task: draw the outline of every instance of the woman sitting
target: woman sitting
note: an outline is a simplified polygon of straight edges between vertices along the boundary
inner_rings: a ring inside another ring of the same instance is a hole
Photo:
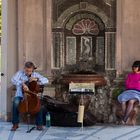
[[[125,82],[125,88],[127,89],[118,96],[118,101],[121,103],[122,107],[123,116],[122,119],[123,124],[128,124],[129,120],[128,118],[129,118],[132,111],[133,110],[136,103],[136,102],[140,103],[140,61],[135,61],[132,66],[132,72],[128,74],[127,78]]]

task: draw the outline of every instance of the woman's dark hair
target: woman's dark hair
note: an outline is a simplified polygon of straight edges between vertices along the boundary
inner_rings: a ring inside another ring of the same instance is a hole
[[[26,68],[30,68],[37,69],[34,64],[35,63],[29,61],[25,63],[24,67]]]
[[[138,71],[140,71],[140,61],[135,61],[132,66],[132,69],[134,67],[138,67]]]

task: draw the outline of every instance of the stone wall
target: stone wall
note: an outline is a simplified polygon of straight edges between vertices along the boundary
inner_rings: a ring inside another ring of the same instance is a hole
[[[133,61],[138,60],[140,59],[140,54],[139,56],[140,48],[140,39],[139,41],[140,32],[139,27],[140,29],[140,8],[139,10],[140,1],[138,0],[117,0],[117,37],[116,46],[117,44],[116,53],[116,68],[118,73],[123,73],[123,71],[130,70],[131,70],[131,66],[133,62]]]
[[[13,15],[8,17],[8,38],[6,44],[8,51],[7,58],[8,56],[8,61],[5,65],[9,64],[8,67],[12,67],[6,72],[7,76],[6,78],[7,85],[7,89],[9,89],[11,76],[15,72],[20,68],[22,68],[25,61],[30,60],[34,61],[37,65],[40,71],[44,71],[45,75],[50,76],[53,72],[51,74],[52,64],[52,40],[51,35],[52,31],[51,24],[52,19],[51,18],[51,11],[52,9],[51,0],[41,0],[36,2],[36,0],[21,0],[23,1],[18,1],[17,6],[18,7],[17,12],[12,8],[12,4],[10,4],[9,10],[13,11],[9,15]],[[115,54],[116,60],[115,59],[117,73],[122,74],[126,70],[130,70],[132,64],[135,59],[140,59],[139,55],[140,49],[139,44],[140,46],[140,40],[139,38],[140,34],[139,30],[140,22],[140,15],[139,8],[140,0],[117,0],[117,24],[116,49],[116,53],[113,53],[113,56],[110,55],[108,61],[112,60],[112,58]],[[108,82],[107,86],[97,89],[96,95],[91,98],[92,102],[88,108],[100,119],[98,120],[106,122],[109,118],[111,110],[111,101],[110,103],[111,96],[111,92],[114,85],[110,84],[113,82],[114,76],[112,79],[112,73],[111,76],[109,71],[112,69],[107,69],[105,76]],[[98,10],[103,8],[106,14],[106,17],[104,15],[104,21],[110,14],[110,9],[102,0],[100,4],[95,0],[88,0],[91,5],[94,4],[100,9],[92,9],[99,12],[99,15],[102,15],[102,11]],[[46,88],[46,95],[52,92],[54,96],[59,95],[56,97],[62,96],[66,102],[65,94],[59,94],[57,89],[59,89],[60,85],[54,85]],[[66,7],[62,4],[59,8],[63,7],[63,12],[67,8],[74,4],[76,4],[80,1],[71,0],[73,1],[67,5],[67,0],[57,0],[58,4],[60,2],[64,3],[68,6]],[[58,69],[55,79],[61,76]],[[54,18],[55,22],[60,13],[52,18]],[[16,18],[14,14],[16,12],[19,14],[17,16]],[[108,67],[115,67],[111,63]],[[10,112],[10,104],[8,108],[8,112]],[[113,39],[115,38],[114,31],[113,34]],[[106,34],[106,36],[110,36],[110,34]],[[9,19],[13,17],[12,20]],[[12,62],[10,61],[12,57]]]
[[[140,28],[140,12],[138,4],[139,5],[140,5],[140,1],[138,0],[132,1],[134,0],[124,0],[123,3],[123,13],[122,20],[123,18],[122,27],[122,53],[123,51],[122,60],[122,66],[123,70],[130,69],[131,69],[131,64],[132,66],[133,61],[138,60],[140,60],[140,54],[139,56],[140,48],[140,43],[139,39],[140,33],[139,26]],[[126,9],[128,10],[125,10]]]

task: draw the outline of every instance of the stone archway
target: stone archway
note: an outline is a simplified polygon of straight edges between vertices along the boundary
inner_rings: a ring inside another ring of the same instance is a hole
[[[59,42],[60,46],[54,49],[56,50],[52,52],[60,52],[54,55],[56,56],[54,63],[53,68],[60,68],[65,66],[65,61],[66,57],[64,54],[65,47],[66,43],[65,42],[65,38],[64,29],[70,29],[73,21],[73,24],[77,19],[76,17],[74,20],[74,15],[76,15],[79,13],[85,12],[93,14],[91,15],[93,16],[89,18],[96,20],[95,19],[93,15],[96,15],[98,18],[98,22],[100,19],[102,24],[103,23],[105,27],[105,35],[104,39],[100,38],[99,39],[100,41],[98,42],[105,42],[104,46],[105,50],[104,54],[105,60],[105,70],[115,69],[115,38],[116,32],[114,28],[116,28],[113,26],[115,26],[111,18],[106,15],[102,10],[95,6],[91,4],[85,2],[83,8],[82,5],[79,9],[79,4],[74,5],[65,10],[58,18],[57,20],[52,26],[55,31],[53,32],[54,42],[53,46],[55,47],[57,43],[55,45],[55,40],[57,40]],[[75,40],[74,38],[71,39]]]
[[[64,48],[66,51],[66,53],[64,53],[64,58],[66,58],[65,66],[68,65],[75,65],[75,69],[74,71],[104,71],[105,63],[104,56],[105,58],[105,43],[104,45],[105,39],[105,26],[103,22],[98,16],[93,13],[89,13],[88,11],[84,11],[76,13],[74,15],[70,17],[70,18],[65,25],[64,30],[64,40],[65,40],[64,44]],[[82,65],[82,67],[79,67],[79,65]],[[102,42],[102,46],[101,44],[100,42]],[[75,43],[75,47],[74,45]],[[77,70],[76,69],[77,66]]]
[[[96,14],[97,16],[101,18],[104,23],[107,29],[108,26],[113,26],[113,22],[111,21],[109,17],[107,17],[107,16],[102,10],[97,7],[93,5],[89,4],[88,5],[86,8],[83,8],[79,9],[79,5],[77,4],[70,7],[70,8],[64,11],[58,19],[57,22],[53,24],[53,28],[62,28],[66,25],[65,24],[69,18],[70,18],[72,14],[79,12],[86,11]]]

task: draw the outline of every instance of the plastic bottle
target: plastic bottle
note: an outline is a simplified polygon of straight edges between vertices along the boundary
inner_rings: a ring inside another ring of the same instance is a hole
[[[46,128],[49,128],[51,125],[51,119],[50,114],[51,113],[47,112],[46,117]]]

